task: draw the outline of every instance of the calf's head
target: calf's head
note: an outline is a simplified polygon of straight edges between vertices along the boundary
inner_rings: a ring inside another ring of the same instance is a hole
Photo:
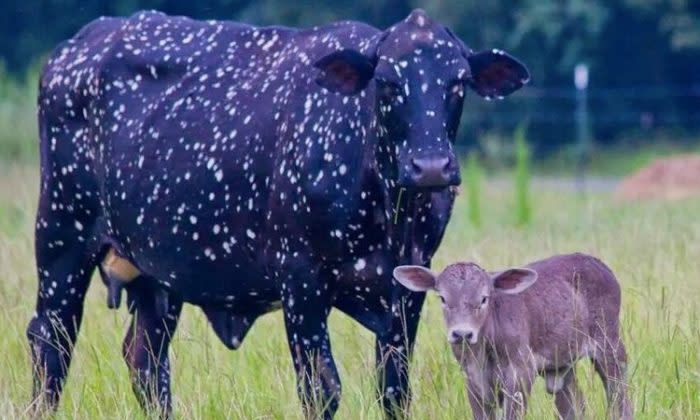
[[[463,340],[473,344],[478,341],[483,327],[493,309],[492,298],[498,294],[517,294],[531,286],[537,279],[537,273],[530,268],[513,268],[494,273],[487,272],[477,265],[472,263],[457,263],[449,266],[437,276],[427,268],[420,266],[400,266],[395,268],[393,274],[395,279],[401,284],[412,291],[422,292],[433,290],[439,295],[447,328],[447,337],[450,344]]]
[[[377,118],[376,124],[379,135],[377,162],[380,171],[390,185],[408,188],[439,188],[460,184],[459,164],[453,149],[462,111],[466,88],[470,88],[482,97],[501,98],[515,91],[529,81],[529,73],[523,64],[500,50],[492,50],[476,53],[467,47],[446,28],[428,18],[423,11],[417,10],[376,38],[365,52],[346,49],[334,52],[318,60],[315,65],[320,71],[317,82],[326,89],[346,95],[355,95],[367,88],[367,95],[374,95]]]

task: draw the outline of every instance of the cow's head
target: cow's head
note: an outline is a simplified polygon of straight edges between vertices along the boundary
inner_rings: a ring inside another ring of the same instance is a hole
[[[382,33],[366,53],[345,49],[330,54],[317,61],[315,66],[321,70],[317,82],[326,89],[346,95],[354,95],[371,85],[367,92],[376,96],[379,136],[378,164],[381,172],[393,183],[405,188],[440,188],[460,183],[459,165],[453,147],[460,119],[466,88],[470,88],[484,98],[502,98],[523,86],[529,79],[529,73],[523,64],[500,50],[492,50],[476,53],[470,50],[446,28],[428,18],[422,10],[416,10],[405,19]]]
[[[488,273],[476,264],[468,263],[458,263],[448,266],[439,276],[423,266],[400,266],[395,268],[393,272],[394,277],[400,284],[413,291],[425,292],[431,290],[435,291],[440,297],[447,330],[447,338],[450,343],[467,342],[475,345],[481,335],[484,326],[493,309],[491,301],[494,296],[500,294],[517,294],[525,290],[537,281],[538,274],[530,268],[512,268],[496,273]]]

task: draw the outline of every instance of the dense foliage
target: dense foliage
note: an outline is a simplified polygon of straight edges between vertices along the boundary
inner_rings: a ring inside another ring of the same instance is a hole
[[[672,129],[674,134],[700,129],[700,48],[700,2],[688,0],[496,0],[487,2],[468,0],[417,1],[413,0],[340,0],[331,2],[315,0],[292,2],[285,0],[202,0],[191,2],[176,0],[5,0],[0,20],[0,56],[10,72],[17,74],[38,62],[57,42],[70,36],[89,20],[101,15],[128,15],[139,9],[157,9],[173,14],[183,14],[199,18],[233,19],[258,24],[281,24],[293,26],[307,26],[342,19],[357,19],[385,28],[405,16],[413,7],[423,7],[433,16],[450,27],[475,49],[501,47],[508,49],[528,64],[533,76],[532,86],[516,94],[514,100],[496,104],[471,101],[465,110],[465,124],[471,128],[462,131],[462,145],[476,139],[481,132],[510,133],[517,124],[526,121],[529,125],[529,140],[539,147],[569,142],[574,139],[574,92],[572,72],[575,65],[582,62],[590,65],[591,81],[589,96],[595,138],[600,141],[610,141],[631,130]]]

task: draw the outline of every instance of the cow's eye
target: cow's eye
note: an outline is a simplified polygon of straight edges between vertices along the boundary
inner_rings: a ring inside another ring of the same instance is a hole
[[[442,295],[438,295],[440,299],[442,304],[444,305],[445,304],[445,300],[443,296]]]
[[[483,296],[481,302],[481,306],[483,306],[487,303],[488,299],[488,296]]]
[[[383,81],[380,88],[383,99],[394,101],[403,101],[403,91],[400,85],[394,82],[387,81]]]

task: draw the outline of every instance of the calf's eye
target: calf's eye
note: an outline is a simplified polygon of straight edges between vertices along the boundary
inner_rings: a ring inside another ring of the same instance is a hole
[[[443,296],[442,295],[438,295],[442,304],[444,305],[445,304],[445,300]]]
[[[481,306],[485,305],[487,303],[488,297],[489,296],[483,296],[481,302]]]

